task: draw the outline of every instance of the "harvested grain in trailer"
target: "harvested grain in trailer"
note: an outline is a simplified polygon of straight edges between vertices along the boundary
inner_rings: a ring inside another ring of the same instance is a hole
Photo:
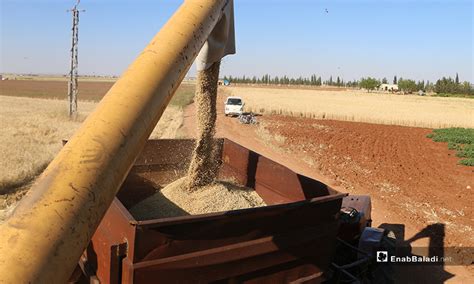
[[[252,189],[236,185],[235,183],[216,180],[219,168],[219,149],[214,137],[215,133],[217,92],[220,62],[215,62],[207,69],[198,72],[197,83],[195,95],[198,134],[187,175],[175,181],[133,207],[131,211],[135,218],[142,220],[186,215],[201,214],[240,209],[265,206],[264,200]]]
[[[183,177],[165,187],[158,192],[139,203],[130,210],[133,216],[139,220],[143,220],[190,215],[202,214],[264,206],[266,205],[260,196],[253,189],[237,185],[228,181],[215,181],[208,185],[201,186],[190,192],[189,192],[186,181],[187,177]]]

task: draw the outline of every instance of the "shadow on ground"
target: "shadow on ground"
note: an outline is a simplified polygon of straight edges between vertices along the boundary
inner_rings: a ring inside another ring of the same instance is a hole
[[[420,256],[421,250],[424,249],[428,251],[428,257],[437,256],[441,259],[444,255],[444,247],[445,225],[440,223],[433,224],[429,225],[409,239],[405,239],[405,224],[391,224],[385,223],[378,226],[381,228],[392,231],[395,235],[397,242],[397,255]],[[395,279],[395,283],[443,283],[451,278],[455,276],[445,270],[445,263],[441,262],[440,263],[430,264],[394,264]],[[423,248],[411,246],[416,240],[428,238],[429,242],[428,247]]]

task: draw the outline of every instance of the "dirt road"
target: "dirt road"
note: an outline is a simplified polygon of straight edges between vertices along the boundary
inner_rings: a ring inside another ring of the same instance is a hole
[[[296,171],[320,180],[340,191],[352,194],[368,194],[372,198],[374,226],[389,228],[395,232],[400,245],[416,248],[416,254],[429,255],[433,245],[447,249],[451,247],[474,247],[473,193],[474,181],[474,167],[458,166],[454,151],[447,150],[446,144],[436,143],[425,137],[430,133],[430,129],[360,123],[275,116],[258,116],[259,126],[241,125],[235,118],[225,117],[220,107],[217,125],[217,136],[229,138],[276,161],[284,164]],[[471,282],[474,278],[474,271],[472,267],[452,266],[424,268],[416,273],[418,268],[404,266],[401,281],[408,280],[435,283],[441,283],[447,280],[453,283]],[[190,136],[194,135],[195,127],[194,105],[190,105],[185,111],[184,129]]]

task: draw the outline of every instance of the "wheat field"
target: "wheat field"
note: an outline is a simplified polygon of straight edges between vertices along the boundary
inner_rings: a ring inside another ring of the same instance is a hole
[[[81,123],[94,109],[98,103],[79,101],[79,114],[77,120],[69,120],[67,113],[67,103],[63,100],[12,97],[0,96],[0,156],[0,195],[8,192],[29,182],[41,173],[62,147],[62,139],[69,139],[79,127]],[[169,106],[152,133],[150,138],[173,138],[178,135],[178,131],[182,123],[182,108],[175,106]]]
[[[245,109],[256,113],[269,114],[276,114],[321,119],[328,119],[408,126],[433,128],[452,127],[463,127],[474,128],[474,100],[465,98],[424,97],[412,95],[401,95],[368,93],[354,90],[342,91],[330,91],[295,89],[236,87],[224,87],[223,90],[227,95],[238,96],[242,97],[245,103]]]

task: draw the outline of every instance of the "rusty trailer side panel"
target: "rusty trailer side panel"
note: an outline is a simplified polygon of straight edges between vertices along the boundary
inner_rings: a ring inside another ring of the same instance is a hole
[[[330,257],[332,253],[332,243],[336,238],[338,224],[336,216],[340,205],[340,196],[322,197],[318,200],[300,202],[289,205],[280,205],[243,212],[233,212],[233,216],[226,214],[211,214],[196,222],[190,219],[164,226],[137,230],[137,234],[154,235],[155,248],[136,264],[134,279],[139,283],[150,283],[145,279],[159,279],[165,283],[176,280],[183,281],[189,280],[190,275],[194,275],[193,280],[204,283],[232,278],[244,277],[250,273],[258,273],[263,270],[294,261],[304,261],[318,271],[327,266]],[[136,242],[136,250],[141,249],[141,242]]]
[[[92,240],[85,253],[85,257],[87,261],[85,265],[87,271],[95,271],[95,273],[102,283],[121,283],[122,260],[126,257],[133,257],[133,250],[128,250],[128,244],[135,242],[135,227],[129,221],[133,218],[122,204],[116,197],[95,233]]]
[[[222,157],[223,163],[221,169],[221,175],[227,177],[232,177],[240,183],[255,189],[267,204],[279,204],[292,202],[314,198],[331,194],[337,194],[338,192],[323,183],[294,172],[286,167],[240,145],[230,140],[226,139],[223,148]]]
[[[266,282],[270,283],[294,281],[317,282],[322,279],[324,271],[329,265],[339,227],[339,213],[343,197],[347,196],[319,182],[298,174],[287,168],[241,146],[227,139],[219,139],[223,154],[220,178],[232,178],[243,184],[253,187],[270,206],[207,214],[150,220],[135,220],[127,209],[178,177],[184,174],[193,144],[193,140],[165,140],[149,141],[95,234],[83,261],[102,283],[144,283],[195,282],[199,283],[236,281],[241,282]]]

